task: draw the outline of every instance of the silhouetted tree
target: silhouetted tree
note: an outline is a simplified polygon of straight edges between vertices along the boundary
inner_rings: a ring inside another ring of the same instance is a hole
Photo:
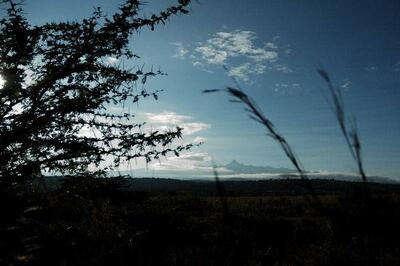
[[[126,69],[119,64],[110,62],[110,58],[121,60],[134,60],[138,58],[128,47],[130,37],[143,28],[149,27],[152,31],[155,26],[166,21],[170,16],[188,12],[187,7],[191,0],[179,0],[176,6],[172,6],[161,12],[148,18],[139,15],[141,3],[139,0],[127,0],[113,16],[107,16],[98,7],[91,16],[78,22],[66,22],[48,23],[38,26],[30,25],[25,16],[21,5],[11,0],[1,1],[7,7],[5,18],[0,20],[0,74],[6,82],[0,92],[0,180],[13,182],[40,176],[43,170],[78,175],[85,173],[102,174],[109,168],[100,167],[105,160],[112,158],[114,168],[123,161],[143,157],[148,161],[171,152],[176,154],[191,147],[191,145],[172,145],[174,140],[181,137],[182,129],[178,127],[174,130],[145,132],[141,123],[131,122],[133,115],[123,111],[117,113],[107,112],[107,107],[127,102],[137,102],[142,98],[153,96],[156,100],[158,91],[149,92],[140,84],[145,84],[148,78],[161,74],[161,71],[146,71],[138,68]],[[94,132],[91,134],[82,134],[84,130]]]

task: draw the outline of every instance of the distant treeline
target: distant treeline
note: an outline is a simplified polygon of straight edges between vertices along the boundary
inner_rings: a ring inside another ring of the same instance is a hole
[[[201,196],[209,196],[216,195],[216,184],[211,180],[184,180],[160,178],[117,178],[119,185],[119,190],[124,191],[137,191],[153,193],[189,193]],[[228,196],[251,196],[274,195],[301,195],[309,193],[300,179],[269,179],[267,180],[236,180],[220,181]],[[325,179],[312,179],[311,182],[316,193],[321,194],[340,194],[354,192],[363,189],[366,185],[372,192],[380,194],[400,193],[400,184],[366,183],[359,182],[341,181]],[[58,177],[47,177],[46,182],[50,188],[55,188],[62,185],[66,180],[68,183],[68,178]],[[105,179],[97,179],[100,183],[115,182],[117,181],[111,178]]]

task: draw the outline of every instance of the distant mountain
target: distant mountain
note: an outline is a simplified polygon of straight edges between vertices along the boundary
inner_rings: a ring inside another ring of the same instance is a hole
[[[292,169],[284,168],[277,168],[269,166],[257,166],[242,164],[235,160],[234,160],[229,163],[225,165],[221,166],[222,167],[232,172],[232,174],[285,174],[292,174],[296,173],[296,171]]]
[[[225,180],[248,181],[253,180],[276,179],[298,179],[299,176],[296,170],[282,167],[262,166],[257,166],[244,164],[235,160],[233,160],[227,164],[217,166],[218,175]],[[211,167],[205,167],[201,169],[167,170],[154,170],[138,169],[127,171],[110,172],[110,176],[123,175],[128,175],[132,177],[145,177],[168,178],[184,180],[214,180],[214,174]],[[360,182],[361,180],[357,174],[335,172],[317,171],[307,171],[306,174],[311,179],[332,180],[341,181]],[[400,178],[396,178],[376,176],[368,176],[368,182],[387,183],[399,183]]]
[[[256,166],[243,164],[233,159],[231,162],[225,165],[219,166],[229,171],[224,173],[222,172],[219,174],[222,176],[226,175],[230,176],[230,180],[244,180],[272,178],[287,179],[285,178],[295,179],[299,177],[297,171],[293,169],[279,167],[279,168],[268,166]],[[337,173],[327,173],[315,171],[307,172],[307,176],[311,179],[331,180],[342,181],[357,182],[361,181],[360,177],[357,175]],[[398,183],[397,181],[390,178],[377,176],[369,176],[368,179],[369,182],[384,183]],[[268,175],[268,177],[262,176],[264,175]]]

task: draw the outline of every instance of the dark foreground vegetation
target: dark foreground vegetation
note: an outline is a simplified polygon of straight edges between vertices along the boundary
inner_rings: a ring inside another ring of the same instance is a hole
[[[328,180],[312,181],[322,205],[321,209],[313,208],[298,182],[289,180],[244,182],[240,181],[220,182],[225,194],[217,193],[214,182],[199,182],[147,179],[138,179],[125,182],[120,179],[66,179],[58,188],[45,188],[41,183],[19,191],[2,190],[0,194],[1,220],[0,265],[400,265],[400,241],[400,185],[368,184],[369,197],[365,195],[366,183],[337,182]]]

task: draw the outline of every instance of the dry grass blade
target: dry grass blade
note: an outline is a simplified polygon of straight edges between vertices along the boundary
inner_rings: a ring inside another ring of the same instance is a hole
[[[309,192],[313,199],[313,202],[318,209],[320,209],[322,205],[318,197],[313,188],[304,168],[289,144],[281,133],[277,130],[272,122],[263,114],[261,110],[253,100],[244,92],[240,88],[238,89],[230,87],[226,87],[226,91],[237,101],[244,104],[246,106],[245,110],[249,113],[249,117],[254,120],[266,127],[268,131],[267,135],[271,137],[279,143],[285,154],[289,159],[296,169],[299,174],[301,179],[305,187]]]
[[[360,176],[362,177],[363,181],[367,181],[367,178],[365,172],[364,172],[361,149],[361,144],[358,133],[356,125],[355,126],[355,122],[350,132],[349,131],[349,135],[352,141],[355,155],[356,162],[359,170]]]
[[[365,182],[368,181],[364,170],[363,165],[361,154],[361,144],[358,133],[358,132],[354,122],[350,132],[347,127],[346,118],[343,99],[341,89],[334,86],[329,75],[325,70],[321,69],[317,69],[320,76],[324,79],[327,84],[333,102],[331,108],[337,120],[350,152],[353,158],[356,162],[361,179]]]

